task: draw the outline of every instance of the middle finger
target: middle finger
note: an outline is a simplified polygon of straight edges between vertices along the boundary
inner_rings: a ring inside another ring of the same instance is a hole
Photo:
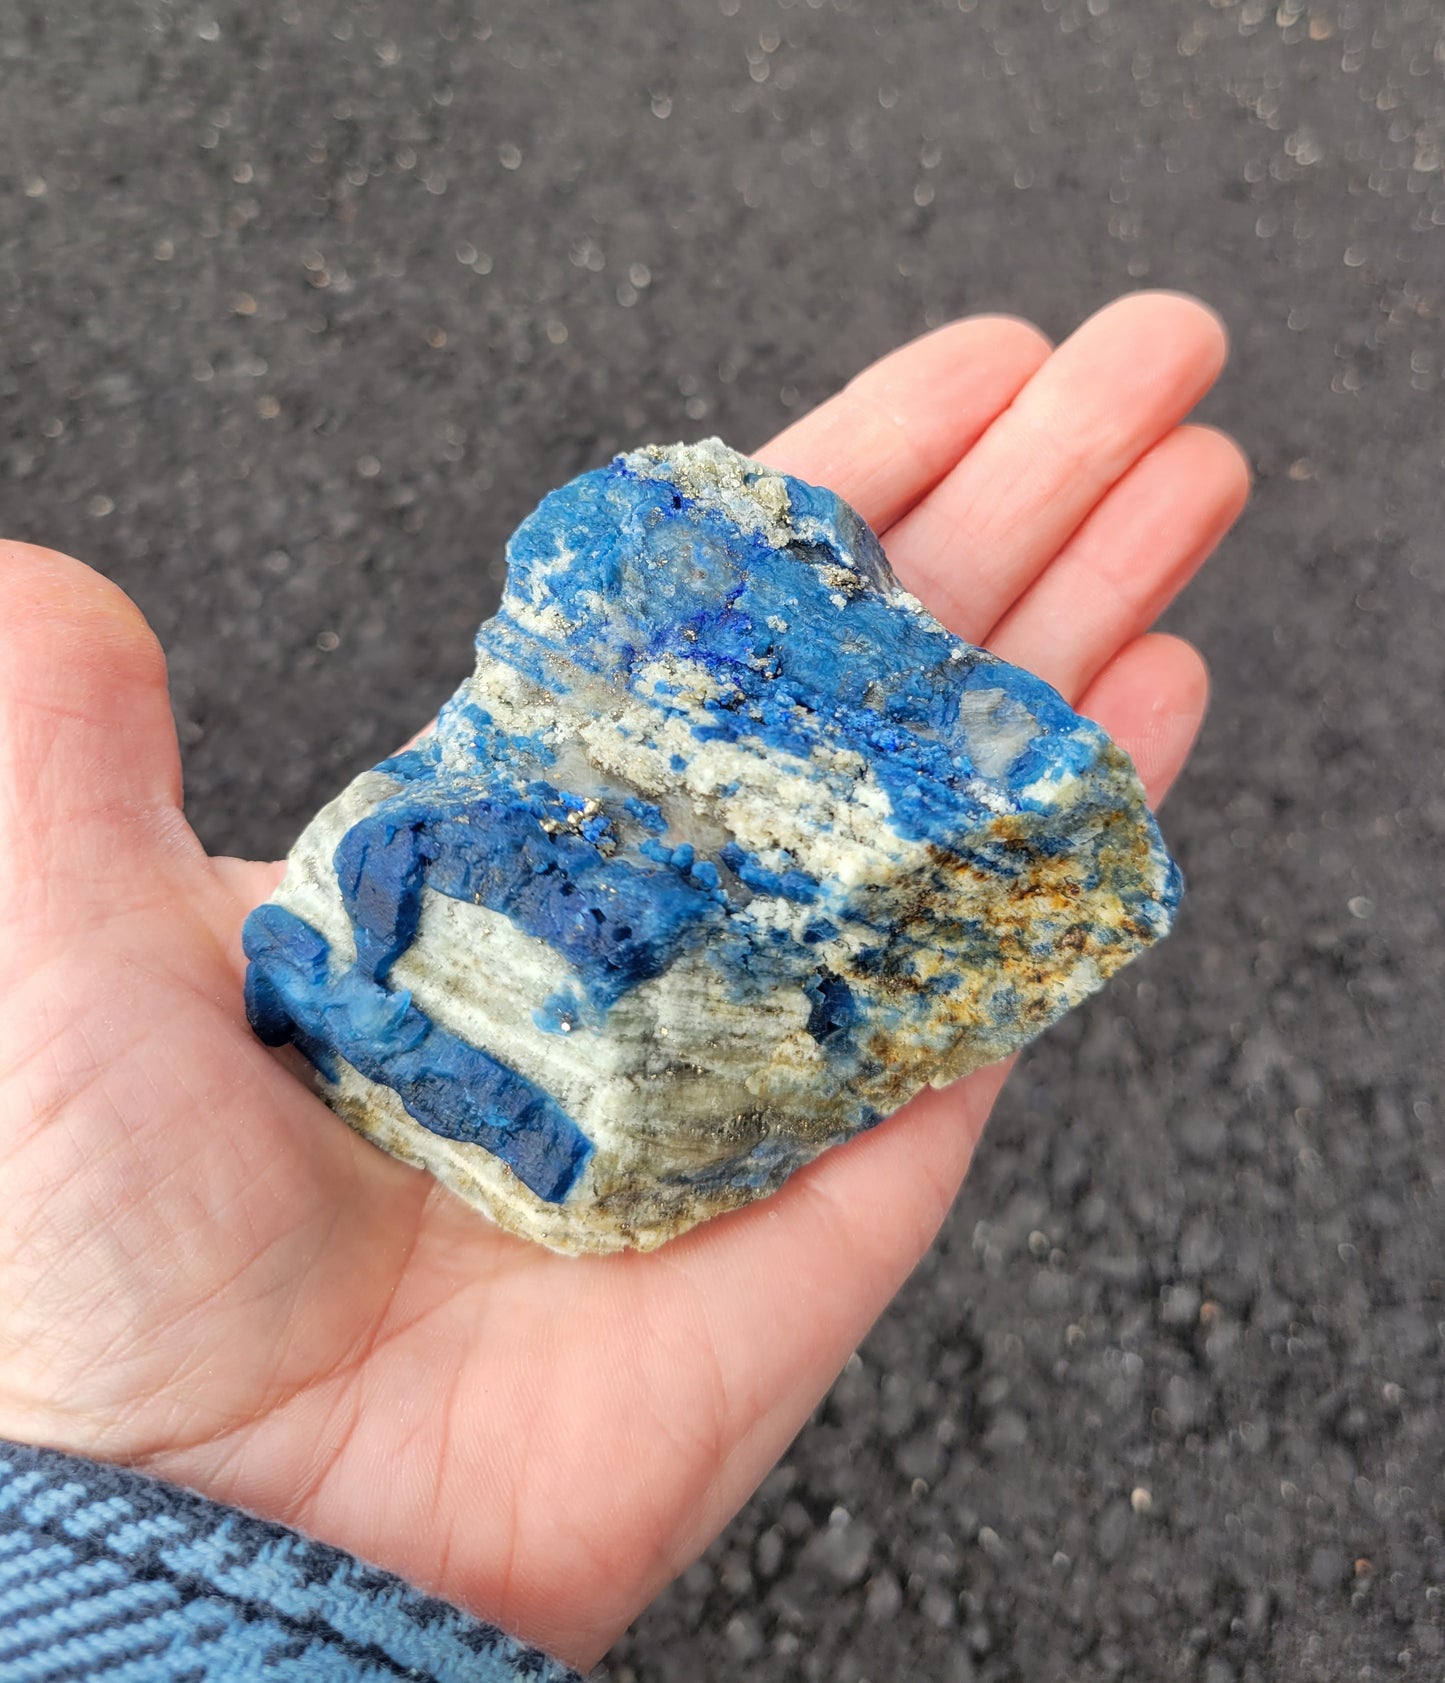
[[[1129,296],[1098,312],[1055,352],[950,474],[886,534],[886,548],[902,582],[925,600],[950,630],[979,643],[1024,588],[1044,569],[1102,496],[1130,466],[1187,414],[1211,385],[1223,363],[1227,343],[1218,317],[1191,298],[1161,293]]]

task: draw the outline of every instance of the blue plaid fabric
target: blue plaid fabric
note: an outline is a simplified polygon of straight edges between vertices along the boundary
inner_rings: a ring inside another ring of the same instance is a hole
[[[574,1671],[336,1548],[129,1471],[44,1450],[0,1443],[0,1683],[246,1683],[260,1679],[323,1683],[389,1683],[401,1679],[454,1683],[581,1683]]]

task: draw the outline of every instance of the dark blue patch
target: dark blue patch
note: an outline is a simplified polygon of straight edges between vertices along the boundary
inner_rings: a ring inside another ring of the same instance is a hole
[[[1159,903],[1163,911],[1166,926],[1181,902],[1186,886],[1185,878],[1182,870],[1171,857],[1167,862],[1168,867],[1164,886],[1159,895]]]
[[[335,863],[343,900],[356,932],[359,965],[367,976],[384,982],[391,964],[413,939],[420,915],[423,888],[494,910],[568,959],[592,1003],[606,1007],[636,985],[662,973],[701,927],[723,916],[722,896],[680,876],[679,849],[663,849],[670,864],[654,870],[603,854],[595,842],[563,825],[582,800],[535,782],[524,792],[500,788],[467,799],[434,786],[418,797],[409,788],[381,804],[348,831],[335,853]]]
[[[342,897],[355,933],[358,971],[368,980],[384,984],[394,961],[409,947],[415,935],[421,913],[421,888],[425,875],[429,838],[422,823],[380,819],[373,818],[351,827],[337,847],[333,861]],[[394,806],[399,816],[405,812],[405,803],[388,801],[377,810],[381,813]]]
[[[623,810],[646,830],[655,835],[663,834],[667,828],[667,822],[660,808],[654,804],[646,801],[635,795],[628,795],[623,802]]]
[[[809,903],[819,898],[820,884],[806,873],[791,867],[778,871],[771,870],[761,864],[756,854],[746,851],[735,842],[729,841],[719,850],[718,857],[742,882],[761,893],[777,896],[802,903]]]
[[[806,1027],[808,1034],[823,1047],[830,1047],[833,1042],[846,1039],[860,1019],[859,1008],[851,990],[842,977],[827,969],[818,969],[804,984],[804,991],[812,1004]]]
[[[337,1077],[336,1053],[369,1079],[395,1091],[409,1115],[432,1133],[492,1151],[538,1196],[554,1204],[563,1201],[583,1171],[592,1151],[592,1144],[549,1094],[485,1051],[474,1048],[435,1024],[411,1002],[410,993],[389,991],[356,968],[330,970],[328,942],[308,924],[277,904],[266,904],[251,912],[243,928],[243,948],[248,958],[247,1009],[257,1033],[271,1045],[292,1040],[332,1081]]]
[[[381,762],[374,768],[377,772],[404,782],[410,782],[429,774],[435,769],[436,754],[422,749],[410,749]]]

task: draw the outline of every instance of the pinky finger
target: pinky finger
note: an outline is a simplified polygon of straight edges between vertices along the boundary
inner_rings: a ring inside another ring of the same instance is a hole
[[[1077,705],[1078,711],[1098,722],[1133,759],[1151,806],[1157,808],[1187,760],[1205,716],[1209,690],[1208,672],[1202,657],[1187,641],[1165,634],[1149,634],[1131,641],[1098,675]]]

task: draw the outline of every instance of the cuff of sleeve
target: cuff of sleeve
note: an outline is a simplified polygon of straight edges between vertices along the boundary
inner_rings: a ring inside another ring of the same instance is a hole
[[[50,1450],[0,1443],[0,1683],[81,1683],[100,1675],[119,1683],[162,1683],[264,1676],[327,1683],[388,1683],[402,1678],[457,1683],[582,1683],[575,1671],[371,1565],[289,1529],[122,1468],[86,1461]]]

